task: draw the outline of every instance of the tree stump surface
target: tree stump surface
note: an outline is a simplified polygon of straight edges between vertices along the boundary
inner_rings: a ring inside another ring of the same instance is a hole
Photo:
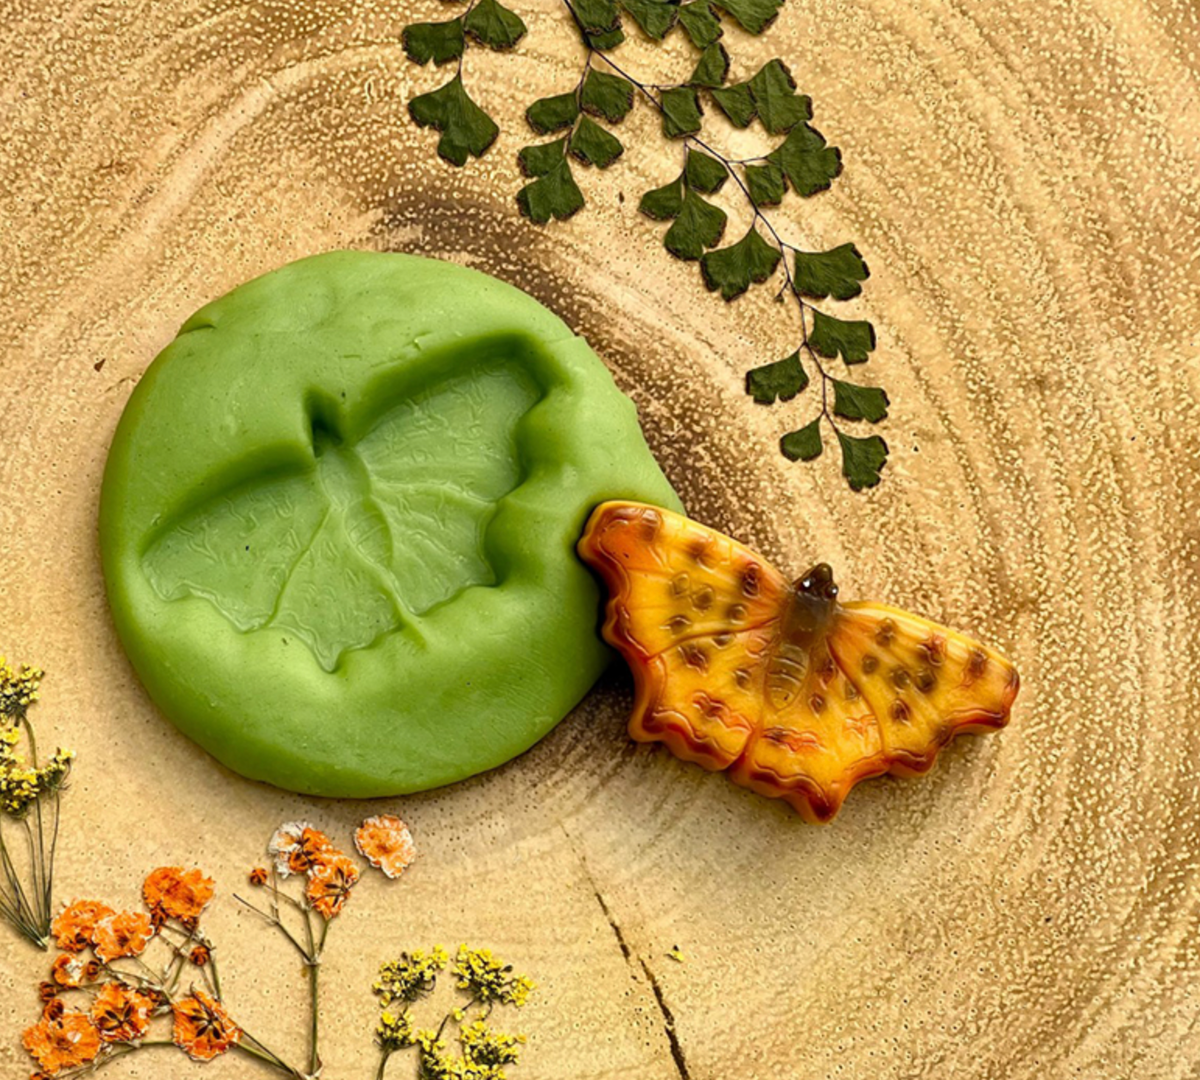
[[[451,17],[435,0],[320,0],[286,3],[6,0],[0,39],[0,333],[4,376],[0,383],[0,653],[49,671],[33,716],[43,743],[72,745],[80,754],[65,808],[55,895],[136,907],[143,875],[157,865],[200,865],[219,885],[208,919],[231,1012],[272,1048],[302,1059],[305,989],[295,957],[233,899],[279,822],[307,818],[345,844],[365,815],[396,811],[414,828],[420,859],[398,884],[367,878],[332,931],[322,983],[324,1080],[374,1076],[375,968],[405,948],[486,944],[540,984],[529,1007],[500,1023],[529,1033],[520,1080],[859,1080],[1192,1077],[1200,1054],[1200,678],[1200,17],[1192,0],[859,0],[790,0],[763,38],[727,35],[739,80],[772,55],[786,58],[846,168],[829,193],[772,212],[788,239],[815,251],[854,241],[873,270],[863,296],[836,313],[874,320],[880,346],[850,378],[888,388],[890,460],[880,488],[855,496],[843,484],[832,445],[815,465],[788,464],[776,441],[812,416],[814,393],[765,409],[744,394],[745,371],[795,348],[796,318],[761,287],[728,306],[661,248],[662,228],[637,213],[639,195],[678,173],[680,154],[645,108],[621,125],[627,154],[609,171],[577,170],[589,205],[571,221],[542,229],[521,220],[514,204],[527,103],[574,85],[581,59],[560,4],[516,1],[531,31],[511,56],[468,51],[466,77],[503,132],[485,158],[457,171],[434,156],[435,135],[408,120],[407,100],[448,77],[405,60],[399,34],[408,21]],[[132,386],[193,310],[243,281],[300,256],[342,246],[427,253],[486,270],[533,293],[589,340],[639,407],[649,443],[695,518],[747,541],[791,574],[821,558],[835,565],[845,598],[878,598],[972,632],[1015,658],[1024,682],[1010,727],[995,737],[957,739],[927,778],[863,783],[831,827],[806,827],[792,811],[624,737],[631,685],[618,666],[548,738],[508,766],[445,790],[370,803],[311,800],[245,781],[216,764],[157,713],[125,660],[107,612],[96,540],[97,498],[107,446]],[[49,959],[0,928],[0,1073],[29,1073],[19,1033],[36,1019]],[[695,57],[680,39],[661,51],[634,39],[620,57],[652,82],[686,79]],[[105,1068],[107,1078],[202,1075],[173,1049],[151,1049]],[[762,144],[713,120],[715,141],[741,156]],[[261,1074],[233,1055],[204,1068],[211,1080]],[[395,1058],[388,1077],[415,1075],[412,1059]],[[731,198],[730,240],[748,224]]]

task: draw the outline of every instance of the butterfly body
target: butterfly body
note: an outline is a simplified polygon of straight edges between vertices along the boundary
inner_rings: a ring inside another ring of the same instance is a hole
[[[678,756],[713,770],[728,769],[734,781],[771,797],[784,798],[809,821],[831,820],[855,782],[887,772],[913,776],[930,768],[941,746],[959,732],[991,730],[1005,725],[1018,685],[1017,671],[1003,656],[954,631],[882,604],[840,603],[831,568],[822,563],[794,583],[744,545],[681,516],[643,504],[611,502],[595,509],[579,545],[580,556],[601,575],[610,593],[603,633],[632,666],[637,690],[629,734],[639,741],[662,741]]]

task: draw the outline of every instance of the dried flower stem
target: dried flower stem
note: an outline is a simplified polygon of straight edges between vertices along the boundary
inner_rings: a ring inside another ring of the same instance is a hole
[[[288,1064],[259,1040],[242,1029],[243,1040],[234,1048],[271,1066],[296,1080],[312,1080],[314,1073],[304,1073]]]
[[[56,1073],[57,1080],[73,1080],[73,1078],[93,1073],[103,1066],[141,1049],[153,1047],[174,1046],[172,1040],[143,1040],[136,1045],[114,1047],[106,1054],[104,1058],[79,1067]]]
[[[300,955],[307,971],[309,994],[309,1077],[318,1076],[322,1065],[319,1053],[319,969],[329,927],[328,921],[323,920],[319,934],[313,928],[311,908],[299,902],[278,887],[278,876],[273,873],[271,883],[266,886],[271,896],[271,910],[266,912],[236,893],[234,898],[257,914],[278,931]],[[302,918],[305,945],[297,938],[281,919],[279,900],[291,905]]]

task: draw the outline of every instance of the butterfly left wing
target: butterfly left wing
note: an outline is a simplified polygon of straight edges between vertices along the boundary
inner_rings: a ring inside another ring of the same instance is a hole
[[[593,511],[578,547],[581,557],[603,577],[609,593],[603,635],[628,661],[635,678],[635,704],[628,731],[637,741],[663,741],[677,756],[710,769],[724,769],[739,757],[760,721],[767,660],[775,639],[786,583],[776,569],[735,541],[670,511],[636,503],[608,502]]]
[[[773,624],[734,634],[701,635],[673,645],[652,658],[630,661],[635,681],[635,701],[629,724],[629,735],[637,741],[662,741],[678,757],[712,770],[726,769],[740,758],[761,722],[763,673],[775,635]]]
[[[593,510],[577,549],[583,559],[603,576],[609,595],[603,635],[629,657],[648,659],[691,637],[737,633],[778,620],[788,587],[782,575],[765,560],[735,540],[678,514],[640,503],[610,501]]]

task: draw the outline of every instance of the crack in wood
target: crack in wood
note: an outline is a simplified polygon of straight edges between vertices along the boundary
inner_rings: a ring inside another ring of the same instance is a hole
[[[612,915],[602,895],[593,881],[593,893],[617,941],[626,962],[632,964],[632,953],[617,922]]]
[[[690,1080],[690,1076],[682,1048],[675,1027],[675,1020],[672,1012],[666,1003],[664,995],[658,981],[644,960],[639,957],[639,963],[649,982],[664,1022],[664,1030],[667,1037],[672,1057],[681,1080]]]
[[[676,1029],[674,1016],[666,1001],[660,984],[644,959],[639,955],[635,956],[603,896],[586,860],[565,826],[560,821],[560,826],[580,863],[595,897],[635,981],[639,967],[649,984],[663,1021],[663,1028],[679,1080],[692,1080]]]

